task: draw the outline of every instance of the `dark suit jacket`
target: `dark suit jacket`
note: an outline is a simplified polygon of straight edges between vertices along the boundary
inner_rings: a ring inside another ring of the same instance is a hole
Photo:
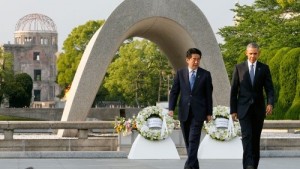
[[[236,65],[234,70],[232,79],[231,92],[230,105],[231,113],[237,113],[239,119],[242,119],[246,114],[251,104],[255,105],[254,107],[255,111],[260,117],[265,118],[265,101],[263,91],[264,88],[266,93],[267,99],[267,104],[274,105],[274,91],[270,71],[268,66],[262,63],[257,61],[255,73],[254,83],[252,87],[249,71],[248,65],[247,61],[243,62],[243,63]]]
[[[177,71],[172,88],[170,92],[169,105],[169,109],[174,111],[176,106],[178,98],[180,94],[178,119],[181,121],[186,121],[190,112],[192,112],[194,116],[197,120],[205,120],[207,115],[212,115],[212,91],[213,89],[211,76],[209,72],[199,67],[197,70],[196,78],[195,80],[193,89],[191,91],[189,80],[189,76],[188,67]]]

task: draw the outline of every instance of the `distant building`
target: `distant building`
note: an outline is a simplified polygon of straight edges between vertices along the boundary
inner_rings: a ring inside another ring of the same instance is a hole
[[[56,70],[56,63],[58,48],[57,41],[58,43],[58,35],[55,24],[52,19],[47,16],[40,14],[29,14],[20,19],[16,25],[14,35],[14,44],[7,43],[3,45],[4,51],[12,53],[14,57],[14,69],[15,73],[27,73],[32,77],[33,81],[33,94],[32,103],[33,103],[31,107],[36,108],[41,108],[54,107],[56,95],[59,93],[59,86],[55,83],[57,71]]]

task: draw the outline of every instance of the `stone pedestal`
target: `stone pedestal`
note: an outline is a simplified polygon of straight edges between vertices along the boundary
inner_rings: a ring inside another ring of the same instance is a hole
[[[175,145],[171,138],[169,136],[167,139],[159,141],[150,141],[146,139],[139,134],[132,145],[128,157],[128,159],[180,159],[180,158]]]
[[[243,153],[242,141],[241,140],[239,137],[237,137],[229,141],[218,141],[213,139],[208,135],[206,135],[202,141],[199,148],[198,153],[198,158],[201,159],[242,159]]]

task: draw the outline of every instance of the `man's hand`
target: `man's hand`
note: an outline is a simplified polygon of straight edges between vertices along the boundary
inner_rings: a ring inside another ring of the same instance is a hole
[[[174,113],[173,111],[169,111],[168,115],[172,117],[173,117]]]
[[[212,116],[211,115],[207,115],[207,120],[205,121],[210,122],[212,120]]]
[[[233,113],[231,114],[233,121],[237,121],[238,120],[237,113]]]
[[[266,111],[266,115],[272,115],[273,106],[269,104],[268,106],[267,104]]]

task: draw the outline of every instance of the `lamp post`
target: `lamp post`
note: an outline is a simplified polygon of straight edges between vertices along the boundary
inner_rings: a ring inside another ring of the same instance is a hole
[[[174,71],[171,72],[171,74],[168,74],[164,71],[162,71],[162,79],[167,82],[167,101],[169,102],[170,87],[171,85],[170,84],[170,80],[171,82],[174,78]]]
[[[138,91],[142,89],[143,79],[145,73],[144,72],[140,72],[139,70],[135,83],[135,100],[138,108],[142,107],[141,106],[138,99]]]

